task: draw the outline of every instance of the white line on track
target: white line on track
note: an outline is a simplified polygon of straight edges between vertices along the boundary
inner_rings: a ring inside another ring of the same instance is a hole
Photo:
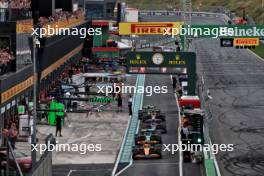
[[[167,163],[155,162],[151,162],[153,163],[147,162],[149,163],[134,163],[134,165],[177,165],[180,163],[178,162],[173,163],[165,162]]]
[[[181,122],[180,109],[178,101],[178,98],[176,93],[174,93],[174,95],[175,97],[178,110],[179,125],[178,130],[178,145],[181,146],[181,134],[180,136],[181,132],[180,134],[181,128]],[[182,162],[183,158],[182,153],[179,149],[179,176],[183,176],[183,166],[182,168],[183,164]],[[172,80],[172,75],[170,75],[171,81],[171,83],[173,83]]]
[[[219,166],[215,155],[210,153],[210,156],[212,156],[211,160],[212,159],[213,159],[215,167],[217,174],[217,176],[221,176],[221,174]],[[211,146],[212,144],[210,137],[210,133],[208,133],[208,139]],[[209,95],[208,94],[210,93],[209,90],[208,88],[207,93],[208,98],[212,99],[213,98]],[[203,76],[202,75],[203,87],[205,84],[205,80]],[[203,126],[203,131],[205,131],[205,126]],[[207,160],[208,158],[208,156],[206,155],[205,156]],[[203,153],[205,154],[205,152]]]
[[[70,176],[73,171],[76,171],[74,170],[70,170],[68,174],[66,175],[69,176]]]
[[[69,176],[74,172],[95,172],[99,170],[94,169],[88,170],[90,169],[86,170],[70,170],[68,174],[66,175]],[[107,170],[106,168],[105,170]]]
[[[221,174],[219,166],[215,155],[212,155],[213,157],[214,162],[217,174],[217,176],[221,176]],[[211,146],[212,144],[211,139],[209,137],[210,143]]]
[[[254,55],[259,59],[262,61],[264,61],[264,58],[261,57],[249,49],[247,50],[251,52],[250,53]]]
[[[116,174],[114,175],[116,176],[120,175],[122,173],[127,169],[133,164],[133,159],[131,157],[130,163]]]

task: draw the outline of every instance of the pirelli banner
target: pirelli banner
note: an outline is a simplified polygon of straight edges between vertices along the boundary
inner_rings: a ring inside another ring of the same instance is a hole
[[[259,38],[235,38],[233,43],[235,47],[236,46],[259,46],[260,42]]]
[[[177,28],[181,29],[180,28],[183,24],[183,22],[141,22],[129,23],[123,22],[125,23],[119,23],[119,35],[163,35],[165,31],[166,28],[171,28],[169,29]]]

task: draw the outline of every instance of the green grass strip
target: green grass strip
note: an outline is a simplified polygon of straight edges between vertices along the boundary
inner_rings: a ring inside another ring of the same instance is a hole
[[[251,49],[251,51],[252,51],[264,59],[264,44],[263,43],[259,43],[261,44],[254,49]]]

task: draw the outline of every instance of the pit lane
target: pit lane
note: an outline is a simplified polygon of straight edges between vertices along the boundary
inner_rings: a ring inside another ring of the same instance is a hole
[[[115,158],[123,136],[125,132],[126,126],[129,119],[127,109],[127,99],[128,95],[124,95],[123,105],[124,107],[123,112],[117,113],[116,112],[117,103],[115,102],[109,107],[101,108],[102,112],[80,113],[68,113],[66,118],[65,125],[62,130],[63,136],[58,138],[58,142],[65,144],[85,144],[98,143],[102,145],[102,151],[98,152],[87,152],[84,156],[77,152],[53,152],[53,176],[76,176],[74,175],[82,176],[101,176],[110,175],[113,167],[114,167]],[[43,126],[39,128],[39,132],[44,134],[48,132],[55,131],[55,127],[51,126]],[[135,75],[127,78],[126,84],[131,86],[135,84]],[[82,108],[89,109],[85,106],[81,107],[82,103],[79,104],[78,109]]]
[[[162,140],[164,144],[178,144],[178,112],[176,103],[171,84],[171,80],[169,75],[146,75],[145,86],[161,86],[165,85],[169,87],[168,88],[169,93],[165,94],[154,94],[151,96],[144,96],[143,105],[154,105],[161,109],[166,115],[167,134],[162,134]],[[124,176],[138,176],[142,175],[147,176],[158,176],[163,175],[170,176],[174,176],[179,173],[179,157],[178,152],[173,155],[168,152],[162,152],[163,159],[143,160],[138,160],[134,161],[132,165],[126,170],[119,175]]]
[[[189,163],[183,163],[182,167],[183,171],[182,171],[184,176],[194,176],[204,175],[204,171],[202,165],[195,164]],[[172,21],[182,21],[182,17],[180,16],[174,16],[168,17],[170,16],[146,16],[142,18],[142,21],[153,21],[151,22],[158,21],[165,21],[163,22]],[[219,18],[198,17],[192,17],[192,24],[223,24],[223,20]],[[197,39],[200,43],[202,45],[204,41],[204,39]],[[173,46],[175,45],[173,44],[168,44]],[[177,176],[179,173],[178,171]],[[219,43],[218,47],[220,45]],[[213,46],[216,47],[218,46]],[[161,174],[164,175],[166,174]],[[213,55],[212,56],[213,58]]]

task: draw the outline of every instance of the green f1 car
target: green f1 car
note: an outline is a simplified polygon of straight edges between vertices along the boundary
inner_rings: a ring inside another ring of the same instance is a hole
[[[144,131],[146,132],[142,132],[139,134],[135,135],[135,145],[150,144],[162,144],[161,135],[158,134],[154,132]]]
[[[150,123],[142,123],[141,126],[141,132],[156,132],[165,134],[167,133],[166,124],[163,122],[158,123],[154,121],[153,123],[153,121]]]

